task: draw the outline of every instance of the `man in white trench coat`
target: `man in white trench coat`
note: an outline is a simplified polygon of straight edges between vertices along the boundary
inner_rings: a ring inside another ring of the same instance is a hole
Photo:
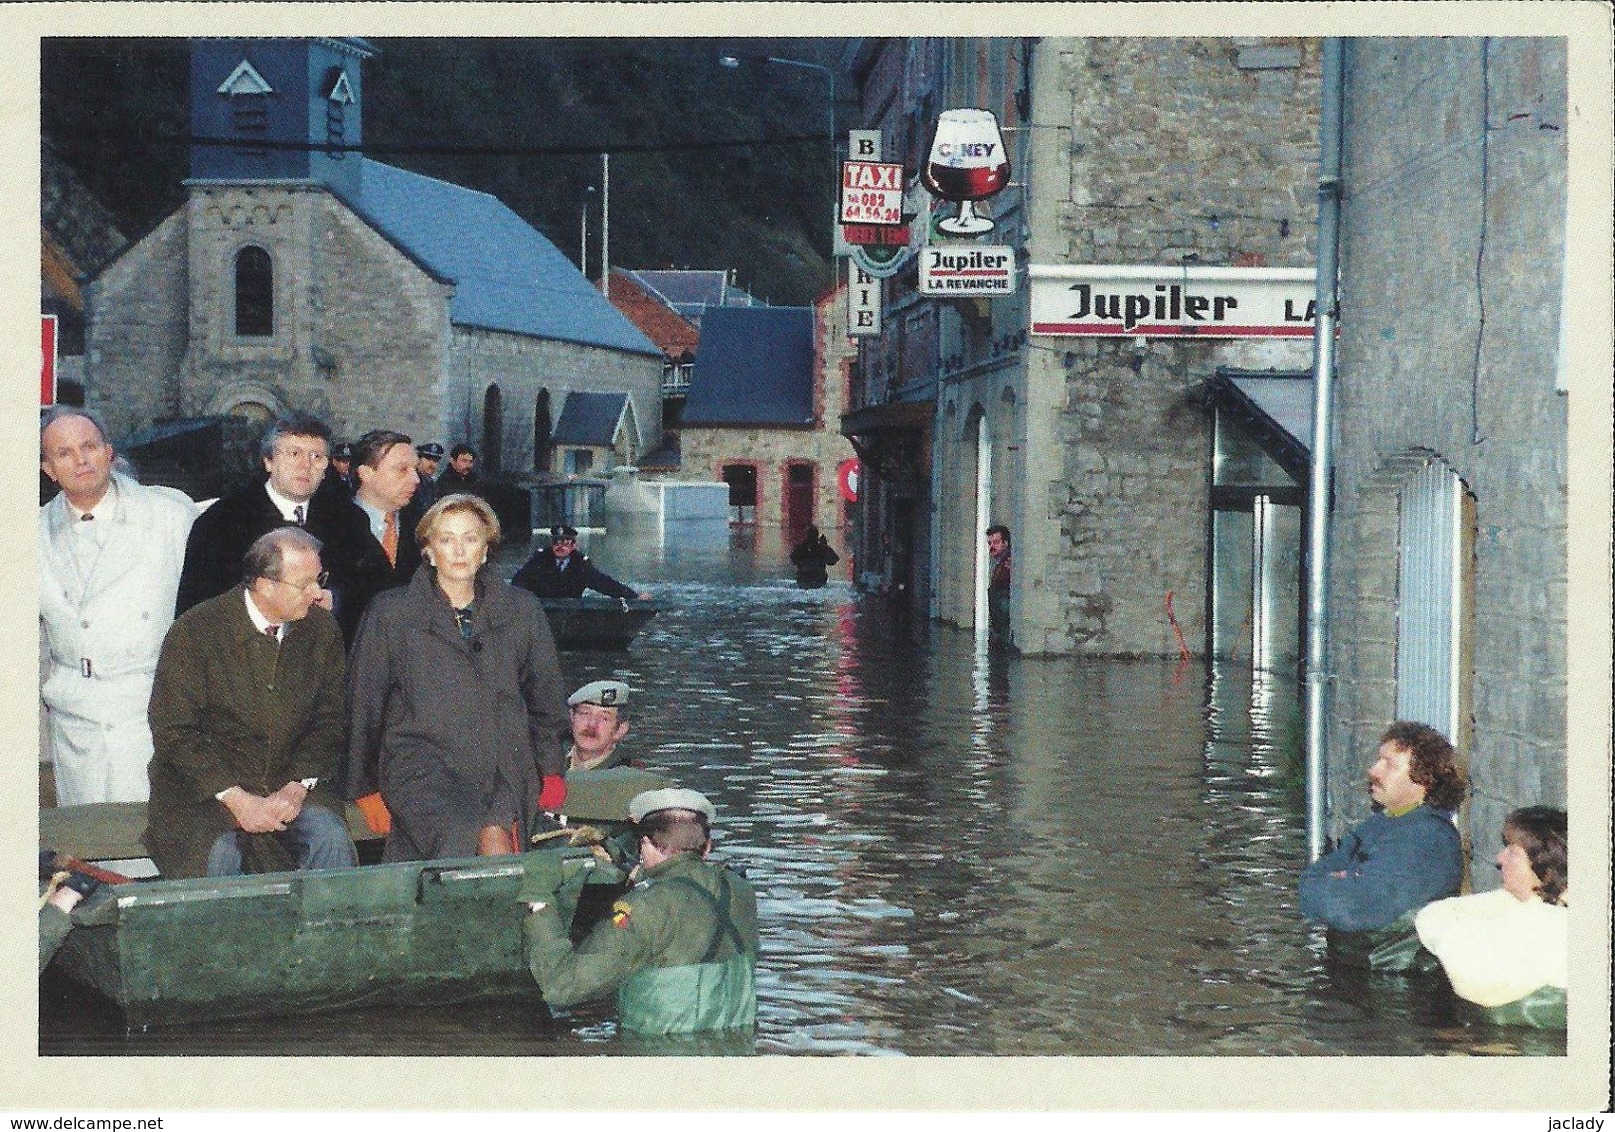
[[[58,805],[146,800],[149,790],[147,769],[153,750],[147,710],[158,653],[172,618],[187,537],[198,508],[185,494],[170,488],[144,485],[111,470],[115,453],[99,420],[83,409],[57,405],[41,419],[41,468],[63,490],[40,510],[38,548],[40,618],[45,654],[41,696],[47,710],[47,732]]]

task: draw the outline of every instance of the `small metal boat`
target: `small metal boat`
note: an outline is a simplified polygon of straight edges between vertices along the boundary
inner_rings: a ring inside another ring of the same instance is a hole
[[[525,854],[231,877],[141,881],[106,887],[73,912],[74,926],[51,966],[116,1004],[129,1027],[328,1011],[371,1005],[440,1004],[491,998],[542,1000],[525,962],[519,892],[570,880],[577,892],[590,885],[620,885],[626,878],[607,852],[560,836]],[[115,807],[83,806],[41,811],[41,845],[80,856],[118,859],[139,856],[144,805],[123,803]],[[672,785],[665,777],[636,767],[569,774],[567,824],[596,826],[604,834],[626,829],[628,800],[640,791]],[[368,832],[353,813],[349,825]]]
[[[626,600],[588,594],[580,598],[541,598],[558,649],[576,649],[625,650],[644,626],[659,610],[652,600]]]

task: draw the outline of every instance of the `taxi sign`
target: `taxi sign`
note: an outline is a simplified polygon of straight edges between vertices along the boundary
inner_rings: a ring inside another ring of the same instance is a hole
[[[905,189],[902,164],[867,161],[848,161],[842,163],[840,222],[846,225],[861,225],[866,224],[899,226],[903,224],[903,205]]]

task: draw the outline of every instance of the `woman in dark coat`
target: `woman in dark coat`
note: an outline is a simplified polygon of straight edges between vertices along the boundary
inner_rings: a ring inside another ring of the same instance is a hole
[[[568,730],[557,659],[547,620],[537,599],[494,577],[485,565],[501,534],[497,517],[481,498],[455,493],[436,502],[415,528],[423,560],[408,586],[377,595],[364,615],[348,664],[349,729],[347,787],[374,829],[388,833],[383,860],[400,861],[514,852],[526,849],[530,823],[540,810],[555,811],[564,799],[562,737]]]

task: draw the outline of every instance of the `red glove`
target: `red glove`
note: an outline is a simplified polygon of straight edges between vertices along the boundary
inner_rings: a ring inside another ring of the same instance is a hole
[[[545,775],[542,780],[542,788],[537,801],[539,811],[554,813],[559,812],[567,796],[566,779],[561,775]]]
[[[376,792],[363,796],[355,801],[355,805],[359,810],[367,825],[373,833],[384,836],[390,833],[391,823],[390,813],[380,794]]]

